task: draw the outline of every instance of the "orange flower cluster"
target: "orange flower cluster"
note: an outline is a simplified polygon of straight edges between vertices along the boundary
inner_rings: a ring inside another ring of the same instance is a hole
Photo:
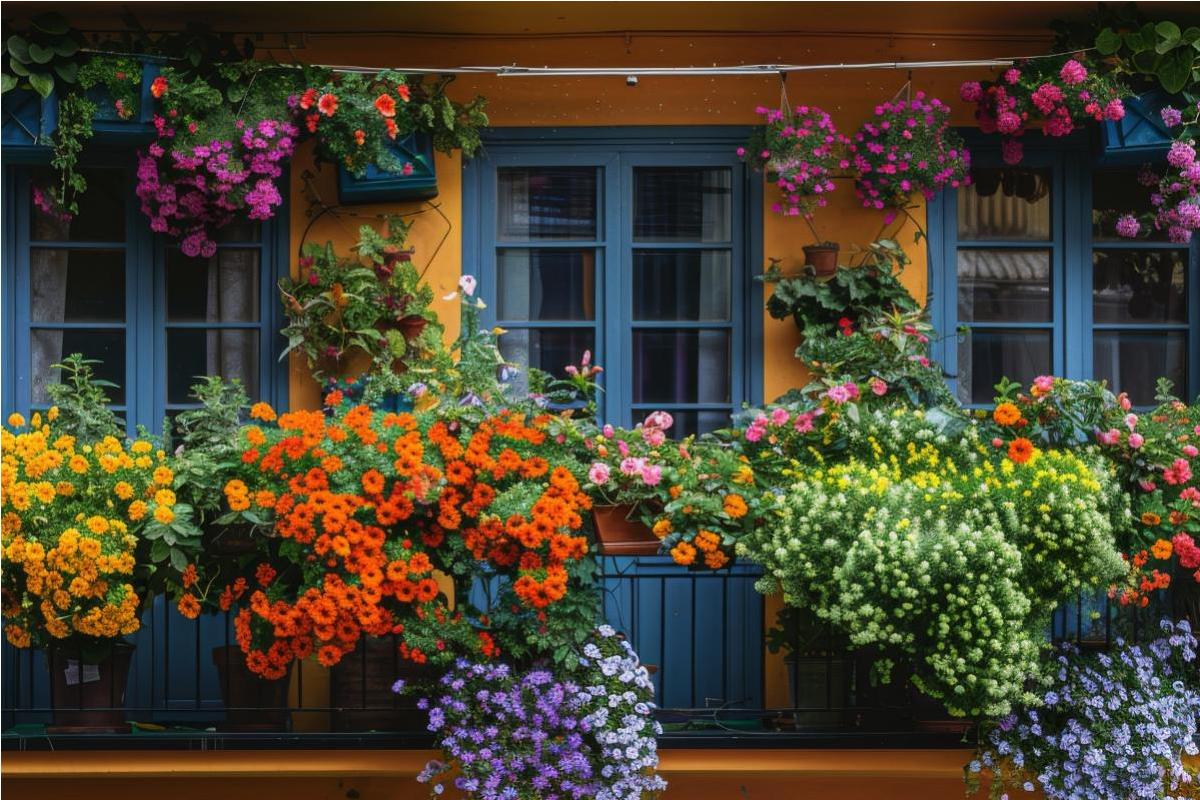
[[[330,419],[320,412],[298,411],[279,415],[276,427],[244,429],[243,471],[223,488],[230,509],[274,518],[274,537],[264,537],[264,547],[277,549],[256,571],[253,591],[244,579],[225,587],[220,600],[221,608],[243,605],[236,617],[237,636],[251,670],[267,678],[283,678],[292,660],[315,655],[321,664],[332,667],[355,648],[363,636],[401,636],[401,654],[419,663],[447,645],[439,636],[432,644],[415,633],[462,620],[448,611],[435,571],[451,572],[456,558],[470,557],[510,576],[518,598],[539,611],[568,592],[568,562],[585,557],[589,541],[579,533],[590,501],[571,472],[532,452],[545,443],[548,418],[531,420],[505,412],[471,428],[413,415],[376,412],[357,405]],[[499,653],[492,637],[471,632],[472,647],[485,656]],[[273,414],[259,407],[257,418],[268,421]]]

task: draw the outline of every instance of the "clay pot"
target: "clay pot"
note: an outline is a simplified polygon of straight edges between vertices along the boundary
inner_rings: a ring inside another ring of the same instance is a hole
[[[244,655],[238,646],[221,646],[212,649],[212,661],[217,670],[222,700],[225,709],[225,721],[217,725],[218,730],[236,732],[268,732],[285,731],[289,728],[290,715],[287,709],[291,667],[290,663],[287,675],[277,680],[267,680],[250,671],[246,665]]]
[[[826,277],[835,274],[838,264],[839,245],[835,243],[821,243],[823,244],[803,246],[805,257],[805,265],[811,267],[817,276]]]
[[[51,705],[53,709],[53,724],[46,727],[47,733],[130,733],[130,725],[125,720],[124,702],[128,675],[134,647],[124,642],[115,642],[107,656],[98,659],[69,646],[50,649],[46,654],[51,680]]]
[[[623,504],[621,505],[598,505],[593,507],[592,512],[594,525],[600,544],[600,552],[604,555],[656,555],[660,549],[660,542],[650,528],[634,517],[636,509],[633,505]]]

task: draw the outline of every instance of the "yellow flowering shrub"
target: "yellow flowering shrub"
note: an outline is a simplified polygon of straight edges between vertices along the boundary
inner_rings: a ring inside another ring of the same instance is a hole
[[[145,571],[136,570],[145,555],[138,551],[142,542],[190,529],[190,508],[178,504],[172,487],[175,477],[166,454],[145,438],[126,442],[110,435],[93,442],[81,442],[57,429],[58,409],[52,407],[44,416],[35,412],[28,423],[18,414],[10,415],[0,437],[0,536],[2,607],[6,640],[18,647],[43,647],[65,639],[76,643],[117,638],[137,631],[141,602],[147,591]]]

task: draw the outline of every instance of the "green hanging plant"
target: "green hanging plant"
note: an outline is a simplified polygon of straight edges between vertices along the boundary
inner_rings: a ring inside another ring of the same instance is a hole
[[[4,65],[0,77],[0,92],[6,93],[16,88],[27,88],[37,92],[44,100],[53,93],[57,83],[75,84],[79,68],[77,57],[84,42],[82,36],[71,28],[61,15],[51,12],[33,16],[31,30],[9,36],[5,41]]]

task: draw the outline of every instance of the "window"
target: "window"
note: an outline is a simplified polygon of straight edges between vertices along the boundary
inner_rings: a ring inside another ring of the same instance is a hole
[[[185,258],[172,242],[151,234],[134,195],[134,172],[122,164],[106,164],[84,170],[90,187],[81,199],[79,213],[70,221],[42,212],[31,200],[35,186],[53,178],[47,169],[9,167],[5,174],[5,284],[4,407],[27,412],[48,405],[47,386],[58,378],[52,366],[76,351],[96,361],[97,376],[116,385],[109,393],[114,409],[133,427],[140,424],[157,431],[163,419],[191,406],[190,387],[200,375],[216,374],[241,380],[251,397],[278,401],[277,392],[284,388],[283,366],[276,361],[275,331],[280,328],[273,286],[282,243],[276,241],[280,226],[250,223],[223,228],[218,252],[210,259]]]
[[[977,151],[972,185],[948,193],[931,207],[933,320],[944,336],[939,355],[959,401],[972,406],[988,405],[1002,376],[1027,385],[1039,373],[1106,381],[1114,391],[1127,391],[1136,405],[1153,405],[1157,378],[1170,378],[1178,394],[1191,397],[1200,389],[1198,333],[1200,329],[1200,296],[1197,285],[1200,246],[1174,245],[1157,233],[1146,239],[1129,240],[1116,237],[1111,226],[1120,212],[1150,210],[1151,188],[1139,184],[1137,167],[1093,169],[1085,149],[1029,150],[1019,167],[1002,166],[996,153]]]
[[[584,130],[556,136],[502,132],[489,142],[487,157],[466,165],[467,262],[480,264],[480,289],[489,307],[489,321],[504,328],[500,346],[507,360],[557,374],[589,350],[604,367],[601,416],[607,421],[628,425],[641,421],[651,410],[664,409],[674,414],[677,436],[723,427],[734,409],[756,397],[761,382],[750,350],[760,340],[761,313],[749,266],[760,261],[748,251],[761,226],[761,181],[750,177],[733,152],[746,133],[693,131],[669,138],[662,132]]]

